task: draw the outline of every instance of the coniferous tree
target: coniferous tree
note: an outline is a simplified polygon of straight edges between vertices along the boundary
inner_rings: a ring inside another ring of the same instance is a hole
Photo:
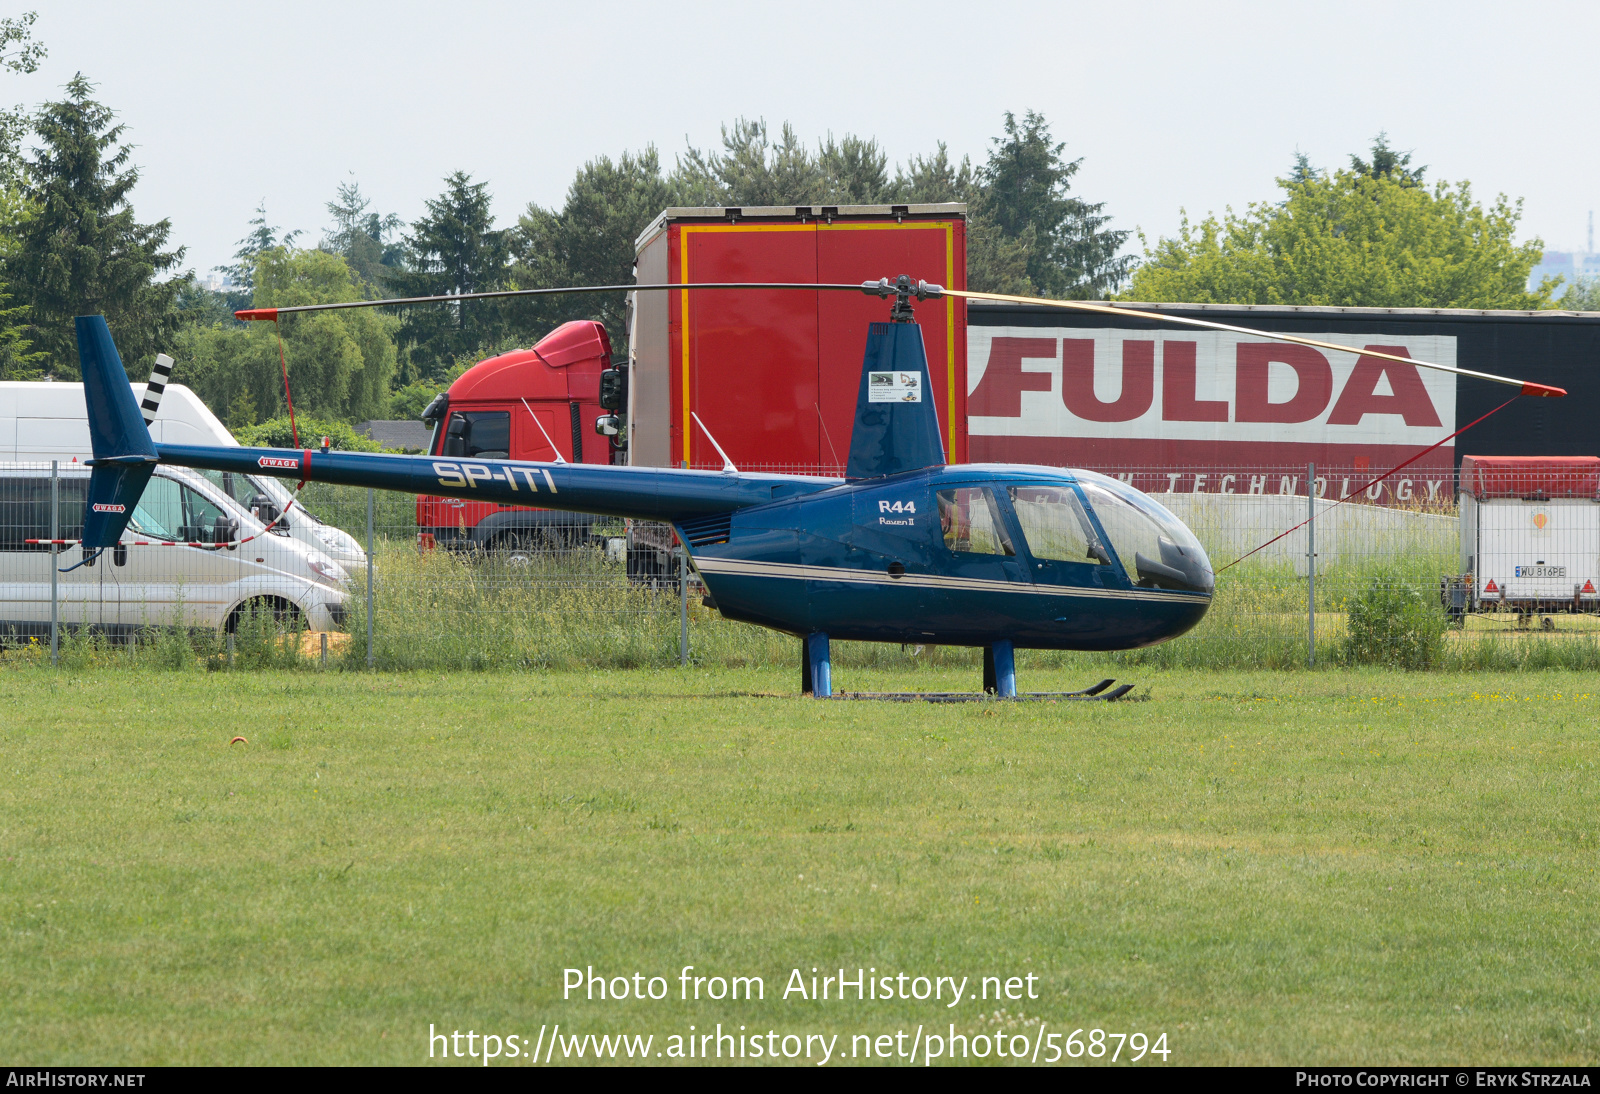
[[[151,357],[167,345],[179,322],[175,301],[190,279],[185,276],[158,281],[157,276],[176,270],[185,249],[165,250],[171,222],[137,223],[128,197],[139,176],[113,111],[92,99],[93,85],[79,73],[66,87],[66,98],[44,105],[34,123],[42,144],[25,168],[25,194],[31,209],[19,228],[16,247],[5,263],[8,280],[29,310],[27,336],[45,356],[49,368],[59,377],[76,378],[79,372],[72,318],[79,314],[104,313],[131,374],[142,379]]]
[[[1351,174],[1372,178],[1390,178],[1404,186],[1419,187],[1423,185],[1426,166],[1410,168],[1412,152],[1402,153],[1390,147],[1386,132],[1382,131],[1373,140],[1370,162],[1355,155],[1350,156]]]
[[[517,260],[512,275],[518,287],[535,288],[593,284],[624,284],[633,281],[634,242],[640,232],[665,208],[680,203],[676,186],[662,174],[658,152],[652,147],[637,155],[624,153],[615,161],[603,156],[582,166],[570,187],[561,210],[530,204],[514,230],[513,249]],[[516,301],[506,312],[514,330],[523,338],[532,341],[554,326],[569,319],[595,317],[605,322],[616,349],[626,346],[625,298],[619,293],[613,297],[547,297]]]
[[[284,233],[281,227],[268,225],[264,197],[255,211],[255,217],[249,221],[251,230],[237,242],[238,249],[233,256],[238,260],[234,265],[215,267],[216,271],[226,274],[239,291],[247,300],[254,291],[254,280],[259,256],[264,252],[278,248],[289,248],[302,233],[298,228]],[[238,307],[251,307],[247,301]]]
[[[382,215],[368,211],[372,201],[360,193],[359,184],[353,180],[348,183],[340,183],[336,200],[327,203],[326,207],[333,220],[333,227],[322,238],[321,249],[344,257],[351,270],[375,292],[382,292],[389,274],[402,263],[404,253],[400,243],[392,238],[404,224],[397,214]]]
[[[1019,121],[1009,111],[1005,116],[1004,135],[995,139],[988,161],[978,173],[983,190],[972,215],[997,232],[999,244],[1019,245],[1026,250],[1025,272],[1035,292],[1057,297],[1105,297],[1127,278],[1137,260],[1130,256],[1117,256],[1131,232],[1109,229],[1103,203],[1089,204],[1070,194],[1070,181],[1082,165],[1082,158],[1069,162],[1062,160],[1063,143],[1053,142],[1046,119],[1030,110]]]
[[[405,297],[486,292],[506,288],[510,271],[509,232],[493,228],[487,182],[473,183],[466,173],[457,171],[446,179],[446,190],[437,198],[426,202],[427,215],[412,225],[412,233],[405,238],[406,265],[386,278],[392,292]],[[442,375],[457,358],[475,355],[495,347],[504,333],[504,308],[498,301],[469,301],[444,306],[432,304],[402,310],[400,343],[412,348],[412,364],[426,376]]]

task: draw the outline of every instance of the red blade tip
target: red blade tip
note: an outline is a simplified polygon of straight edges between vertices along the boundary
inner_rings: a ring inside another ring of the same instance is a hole
[[[1529,382],[1523,383],[1521,394],[1527,396],[1558,397],[1566,396],[1567,392],[1564,388]]]
[[[261,308],[257,309],[246,309],[235,311],[235,318],[241,321],[276,321],[278,317],[277,308]]]

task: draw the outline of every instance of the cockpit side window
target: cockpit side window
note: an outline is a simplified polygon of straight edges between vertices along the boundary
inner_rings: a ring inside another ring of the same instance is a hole
[[[1008,492],[1028,549],[1036,559],[1089,564],[1109,564],[1110,560],[1099,540],[1075,492],[1065,487],[1037,485],[1009,486]]]
[[[998,505],[991,491],[983,487],[963,487],[939,491],[937,495],[941,526],[946,547],[956,553],[1004,556],[1014,556],[1016,552],[1001,517]]]

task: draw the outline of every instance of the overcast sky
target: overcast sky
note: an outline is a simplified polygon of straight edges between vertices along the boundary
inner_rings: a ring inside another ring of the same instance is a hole
[[[1340,165],[1382,128],[1436,178],[1470,179],[1482,199],[1500,192],[1525,199],[1523,237],[1540,235],[1551,249],[1582,247],[1600,156],[1588,119],[1596,84],[1589,54],[1600,28],[1600,5],[1543,3],[1004,3],[790,4],[395,2],[153,3],[44,0],[35,29],[50,57],[35,75],[0,75],[0,101],[42,102],[81,70],[128,126],[142,176],[133,201],[141,220],[169,217],[188,264],[202,272],[227,260],[263,198],[272,222],[320,236],[335,187],[353,173],[378,210],[413,219],[453,169],[490,182],[501,224],[530,203],[558,204],[581,161],[656,144],[668,162],[686,144],[715,145],[721,124],[742,115],[791,122],[811,141],[828,132],[876,136],[895,161],[947,142],[953,154],[982,158],[1006,111],[1040,110],[1073,157],[1084,157],[1077,193],[1105,204],[1116,225],[1159,235],[1175,231],[1181,207],[1194,215],[1271,198],[1297,147],[1320,166]]]

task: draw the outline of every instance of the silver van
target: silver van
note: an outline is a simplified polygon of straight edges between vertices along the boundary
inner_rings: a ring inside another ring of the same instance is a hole
[[[56,557],[59,617],[64,626],[123,636],[160,624],[234,629],[243,613],[260,608],[319,631],[340,629],[346,616],[348,572],[326,553],[292,537],[265,533],[263,524],[200,474],[164,464],[156,469],[119,544],[97,555],[72,546]],[[49,635],[52,556],[47,545],[26,542],[51,538],[51,473],[47,465],[0,463],[0,637],[8,641]],[[58,470],[58,539],[79,538],[89,481],[89,469],[79,464]]]
[[[90,459],[91,447],[81,383],[0,381],[0,460],[82,463]],[[159,411],[149,428],[156,443],[218,445],[237,445],[237,441],[191,389],[175,383],[166,387]],[[274,528],[330,556],[351,572],[366,566],[365,553],[353,536],[325,523],[298,504]],[[202,472],[244,508],[255,510],[269,522],[286,507],[294,492],[279,479],[263,475],[225,475],[220,472]],[[143,399],[145,384],[131,384],[136,400]]]

